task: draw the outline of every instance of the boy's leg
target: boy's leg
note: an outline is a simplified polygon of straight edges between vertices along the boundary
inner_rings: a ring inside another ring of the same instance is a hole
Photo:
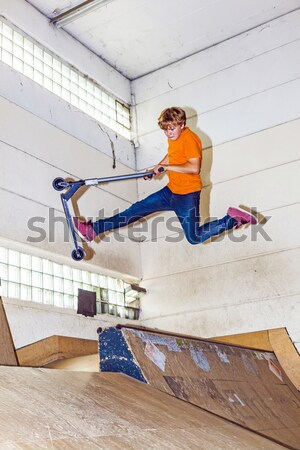
[[[98,220],[94,222],[79,222],[77,218],[73,218],[75,227],[79,235],[84,239],[90,241],[94,239],[97,235],[109,230],[123,227],[146,216],[159,211],[170,210],[171,208],[170,204],[171,192],[169,188],[165,187],[142,200],[133,204],[129,208],[122,212],[111,217]]]
[[[203,242],[214,236],[220,235],[224,232],[233,228],[238,225],[238,221],[233,217],[228,214],[226,214],[223,218],[212,221],[201,226],[199,225],[200,217],[199,219],[200,196],[200,192],[193,193],[182,196],[176,195],[175,201],[176,205],[176,213],[181,223],[184,232],[187,239],[190,243],[195,245]]]
[[[218,235],[235,227],[238,228],[244,225],[249,224],[253,225],[258,223],[257,219],[251,214],[243,210],[236,208],[231,207],[227,209],[227,214],[223,218],[207,223],[198,228],[198,235],[204,236],[200,242],[203,242],[211,237]]]

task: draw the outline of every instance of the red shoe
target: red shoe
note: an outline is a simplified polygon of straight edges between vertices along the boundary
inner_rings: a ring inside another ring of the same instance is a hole
[[[73,217],[73,221],[76,233],[79,235],[81,239],[87,242],[91,242],[97,235],[92,226],[92,222],[91,221],[87,222],[81,221],[76,217]]]
[[[255,216],[239,208],[229,207],[227,213],[228,215],[237,221],[236,229],[237,228],[238,228],[245,224],[249,224],[254,225],[258,223],[258,222]]]

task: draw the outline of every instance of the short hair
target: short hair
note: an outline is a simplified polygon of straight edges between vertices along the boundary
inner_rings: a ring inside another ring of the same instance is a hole
[[[167,127],[171,124],[177,125],[186,124],[186,114],[184,110],[182,108],[178,107],[169,107],[161,112],[158,118],[158,124],[161,129],[167,129]]]

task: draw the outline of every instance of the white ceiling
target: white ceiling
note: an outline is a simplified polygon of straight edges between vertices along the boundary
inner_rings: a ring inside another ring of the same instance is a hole
[[[128,78],[132,80],[230,38],[294,10],[300,8],[300,0],[147,0],[112,0],[111,2],[64,27],[65,30]],[[26,0],[50,18],[83,2],[83,0]]]

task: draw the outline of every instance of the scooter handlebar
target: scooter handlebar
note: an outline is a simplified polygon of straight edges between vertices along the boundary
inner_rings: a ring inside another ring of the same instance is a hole
[[[125,175],[116,176],[105,178],[96,178],[92,179],[80,180],[72,182],[69,182],[64,179],[59,177],[54,179],[52,185],[55,190],[60,191],[65,190],[63,189],[74,187],[78,188],[84,185],[88,186],[97,185],[101,183],[122,180],[137,178],[143,177],[145,178],[152,178],[155,172],[144,172],[146,173],[141,173]],[[158,171],[160,172],[164,172],[164,168],[160,167]]]
[[[149,176],[146,175],[144,178],[146,179],[147,178],[151,179],[155,173],[153,172],[149,172]],[[166,170],[162,167],[161,166],[158,170],[158,172],[162,173],[163,172]]]

